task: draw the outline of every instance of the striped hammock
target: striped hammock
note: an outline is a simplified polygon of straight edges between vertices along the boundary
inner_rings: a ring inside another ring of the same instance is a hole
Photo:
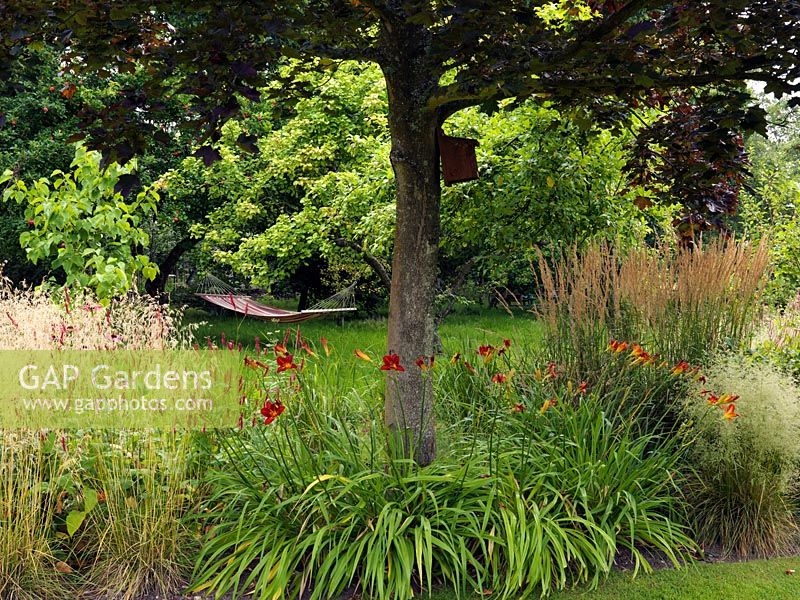
[[[216,306],[250,317],[267,320],[278,323],[297,323],[331,314],[356,311],[354,304],[354,293],[355,283],[306,310],[298,311],[283,310],[260,303],[248,295],[237,294],[232,288],[216,277],[209,274],[201,285],[195,295]]]

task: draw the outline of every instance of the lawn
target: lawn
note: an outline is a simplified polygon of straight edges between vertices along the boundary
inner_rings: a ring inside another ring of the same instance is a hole
[[[615,573],[596,590],[580,589],[558,593],[551,596],[551,600],[794,600],[800,597],[800,557],[735,563],[702,564],[679,570],[668,569],[634,578],[628,573]],[[449,592],[440,592],[433,595],[433,600],[455,600],[456,596]],[[798,570],[797,574],[787,575],[786,570]]]
[[[503,310],[484,310],[479,314],[454,314],[447,318],[440,328],[440,333],[446,353],[461,351],[489,342],[497,343],[504,339],[510,339],[518,346],[527,347],[536,346],[541,339],[542,328],[532,314],[517,312],[513,317]],[[362,320],[341,320],[328,318],[308,321],[300,325],[303,336],[314,342],[324,336],[333,348],[337,349],[340,356],[352,355],[356,347],[374,354],[383,354],[386,349],[386,320],[382,318]],[[186,322],[198,324],[196,338],[202,343],[209,336],[218,341],[223,332],[228,339],[235,339],[247,346],[251,346],[256,336],[262,340],[275,340],[283,337],[286,328],[295,326],[248,318],[238,318],[234,316],[219,316],[192,308],[185,315]]]

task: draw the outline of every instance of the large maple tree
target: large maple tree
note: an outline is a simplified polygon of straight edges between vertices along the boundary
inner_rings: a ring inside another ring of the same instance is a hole
[[[64,45],[65,69],[110,74],[143,66],[151,75],[143,88],[121,90],[119,102],[96,113],[85,111],[84,122],[95,144],[104,147],[110,157],[126,159],[146,144],[173,132],[144,128],[130,115],[161,111],[167,98],[185,97],[187,117],[175,126],[199,136],[198,155],[210,164],[217,156],[212,144],[222,124],[263,92],[269,79],[284,84],[269,86],[269,93],[287,96],[314,93],[302,72],[329,69],[342,60],[377,62],[384,74],[389,98],[388,121],[392,139],[391,161],[395,173],[397,222],[393,256],[388,346],[408,368],[391,379],[386,390],[386,419],[405,452],[424,465],[436,456],[431,380],[410,365],[435,349],[433,309],[439,240],[440,181],[437,130],[456,111],[479,104],[492,109],[503,99],[536,97],[574,109],[577,119],[619,122],[629,119],[632,107],[687,102],[714,88],[715,108],[707,122],[672,119],[688,136],[689,154],[696,157],[692,143],[712,157],[715,139],[730,140],[734,131],[763,122],[757,107],[747,107],[742,81],[762,80],[768,92],[783,94],[795,91],[800,75],[797,47],[800,3],[792,0],[666,2],[657,0],[458,0],[336,0],[194,1],[10,0],[0,6],[0,77],[11,60],[25,56],[25,45],[44,42]],[[693,196],[690,209],[698,214],[730,210],[711,185],[708,206]],[[687,175],[700,179],[714,175],[715,160],[709,157]],[[239,139],[243,147],[254,148],[254,140],[245,133]],[[13,81],[4,83],[5,93],[14,93]]]

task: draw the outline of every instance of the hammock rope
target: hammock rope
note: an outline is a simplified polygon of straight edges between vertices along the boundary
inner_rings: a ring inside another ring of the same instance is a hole
[[[308,309],[300,311],[290,311],[268,306],[255,300],[251,296],[236,293],[236,290],[217,277],[209,274],[198,287],[195,295],[216,306],[242,314],[247,317],[259,318],[281,323],[296,323],[320,317],[327,314],[356,311],[355,302],[355,283],[312,306]]]

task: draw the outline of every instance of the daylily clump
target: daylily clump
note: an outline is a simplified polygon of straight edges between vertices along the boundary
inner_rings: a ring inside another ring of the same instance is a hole
[[[608,345],[608,351],[616,355],[622,354],[631,348],[628,354],[630,361],[630,366],[644,366],[651,365],[657,368],[668,368],[670,375],[675,377],[690,376],[697,382],[706,383],[707,379],[701,372],[700,366],[692,366],[689,362],[682,360],[671,366],[665,361],[659,361],[659,356],[647,352],[641,345],[612,339]],[[740,416],[736,411],[734,402],[739,399],[738,395],[725,394],[720,396],[716,395],[709,390],[704,389],[699,393],[707,399],[709,406],[720,407],[723,411],[723,418],[728,422]]]

